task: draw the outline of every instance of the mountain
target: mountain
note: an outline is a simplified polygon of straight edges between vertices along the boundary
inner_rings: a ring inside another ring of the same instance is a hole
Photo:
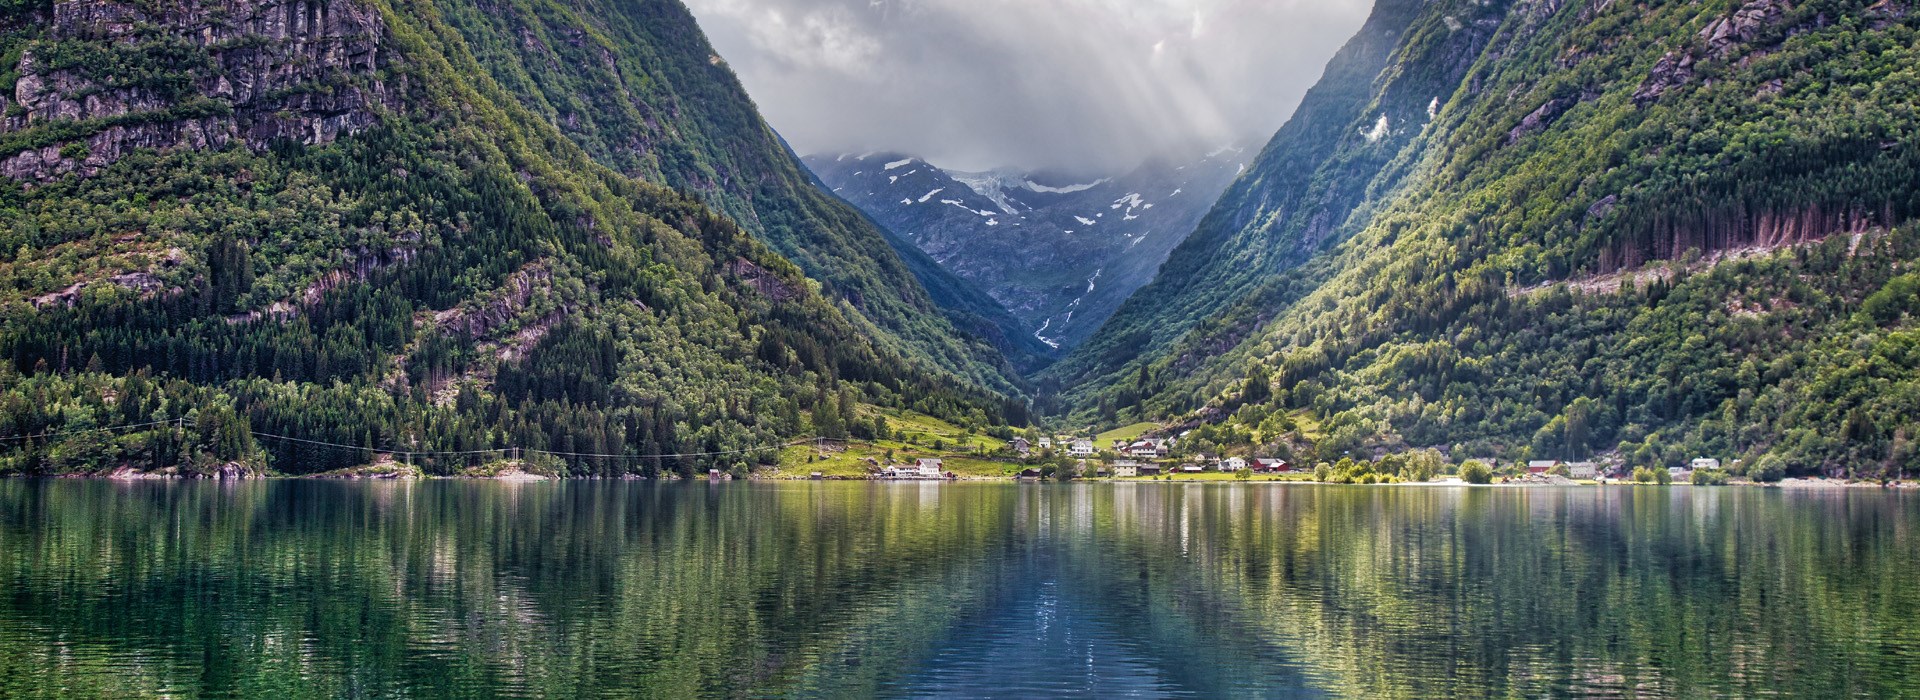
[[[983,294],[938,268],[902,258],[883,231],[849,205],[825,193],[784,141],[761,118],[745,90],[679,0],[542,0],[526,2],[442,2],[429,4],[490,77],[530,111],[554,126],[598,161],[627,175],[695,194],[822,282],[827,296],[850,304],[855,320],[872,322],[872,333],[935,371],[951,371],[974,383],[1004,391],[1018,391],[1019,371],[1005,360],[1030,368],[1047,349],[1012,332],[1010,318]]]
[[[975,427],[1023,419],[1024,407],[993,389],[1012,385],[1011,370],[989,345],[955,330],[876,226],[817,188],[760,119],[678,2],[209,0],[169,3],[105,0],[26,1],[0,4],[0,250],[0,434],[9,435],[0,473],[321,471],[367,463],[375,452],[399,452],[431,472],[448,473],[507,456],[506,447],[545,451],[529,468],[604,475],[751,466],[793,436],[868,432],[859,404],[906,407]],[[602,101],[575,113],[559,95]]]
[[[1080,419],[1190,421],[1198,447],[1293,453],[1315,459],[1433,446],[1456,458],[1612,457],[1627,465],[1670,465],[1700,455],[1742,459],[1738,469],[1776,479],[1781,473],[1888,473],[1916,468],[1911,419],[1920,403],[1915,307],[1920,125],[1920,17],[1906,1],[1613,2],[1384,0],[1297,112],[1162,269],[1091,341],[1042,376],[1066,388],[1055,400]]]
[[[949,270],[985,290],[1022,322],[1027,334],[1058,350],[1079,346],[1132,293],[1147,282],[1245,164],[1247,155],[1238,148],[1224,148],[1183,166],[1153,162],[1119,177],[1098,178],[1004,170],[973,174],[942,169],[916,157],[894,154],[808,156],[804,162],[834,191]]]

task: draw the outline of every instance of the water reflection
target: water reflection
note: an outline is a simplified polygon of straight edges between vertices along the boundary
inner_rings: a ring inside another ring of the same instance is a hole
[[[1480,696],[1920,695],[1920,595],[1909,580],[1920,561],[1920,501],[1898,494],[1690,488],[1489,490],[1241,485],[426,483],[138,483],[14,481],[0,482],[0,696],[149,695],[326,697],[519,695],[806,696],[810,695],[1423,697]]]

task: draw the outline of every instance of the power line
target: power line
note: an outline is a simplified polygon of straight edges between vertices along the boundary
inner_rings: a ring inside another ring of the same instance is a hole
[[[645,455],[568,452],[534,449],[506,448],[460,451],[421,451],[377,448],[296,437],[256,431],[249,431],[253,437],[373,454],[390,454],[411,457],[459,457],[504,454],[535,454],[582,459],[679,459],[728,456],[773,450],[809,444],[819,440],[834,440],[842,442],[865,442],[842,439],[810,437],[777,444],[729,450]],[[29,435],[0,437],[0,441],[58,437],[94,432],[108,432],[163,425],[185,427],[193,422],[185,417],[167,420]]]
[[[443,456],[469,456],[513,452],[513,448],[461,451],[421,451],[385,449],[307,439],[254,431],[252,435],[257,438],[262,437],[279,440],[349,450],[376,453],[401,454],[426,457]]]
[[[96,432],[110,432],[135,428],[163,425],[174,425],[178,427],[184,427],[188,421],[184,417],[166,420],[143,423],[70,430],[66,431],[15,436],[0,437],[0,441],[26,440],[40,438],[58,437]]]

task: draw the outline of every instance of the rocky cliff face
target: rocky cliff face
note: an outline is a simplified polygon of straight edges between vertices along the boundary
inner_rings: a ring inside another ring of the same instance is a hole
[[[18,180],[41,181],[75,172],[91,175],[134,149],[221,148],[237,142],[259,149],[281,138],[319,145],[370,126],[392,97],[375,75],[389,58],[383,47],[387,32],[380,13],[353,0],[193,0],[170,3],[139,3],[110,0],[61,0],[52,4],[52,21],[45,38],[24,52],[14,68],[19,77],[10,97],[0,96],[6,116],[0,123],[0,174]]]
[[[881,154],[812,156],[804,160],[835,192],[954,273],[985,290],[1024,324],[1023,333],[1056,349],[1071,349],[1093,334],[1128,296],[1150,280],[1169,254],[1187,235],[1253,154],[1231,146],[1182,164],[1149,163],[1119,177],[1071,177],[1005,170],[983,173],[950,172],[912,156]]]

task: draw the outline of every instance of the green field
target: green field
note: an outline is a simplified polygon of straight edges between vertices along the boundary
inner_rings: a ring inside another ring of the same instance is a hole
[[[1096,447],[1104,448],[1116,440],[1125,440],[1130,442],[1159,427],[1158,423],[1142,422],[1118,428],[1099,434],[1094,438]]]
[[[910,464],[921,458],[940,458],[946,470],[964,478],[1010,477],[1025,467],[1014,463],[994,461],[983,456],[1005,449],[1006,441],[982,434],[968,435],[964,429],[936,418],[908,411],[869,407],[860,409],[863,416],[885,415],[894,439],[870,441],[834,441],[789,447],[781,450],[778,467],[766,473],[771,478],[806,478],[817,471],[830,478],[866,478],[871,471],[890,464]]]

